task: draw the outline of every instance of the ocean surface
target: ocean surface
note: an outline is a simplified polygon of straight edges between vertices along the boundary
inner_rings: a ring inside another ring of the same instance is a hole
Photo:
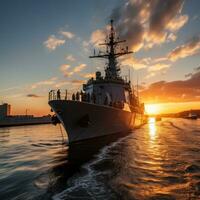
[[[46,125],[14,127],[0,129],[0,200],[13,200],[52,199],[56,200],[65,199],[80,199],[105,200],[110,199],[157,200],[187,200],[200,199],[200,120],[172,119],[163,119],[157,123],[152,117],[149,123],[140,128],[133,131],[126,136],[122,137],[118,135],[102,138],[79,144],[70,146],[67,145],[67,138],[64,130],[60,126]]]

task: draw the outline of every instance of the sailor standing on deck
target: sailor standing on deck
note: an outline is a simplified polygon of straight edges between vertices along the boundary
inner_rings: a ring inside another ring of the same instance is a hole
[[[65,90],[65,100],[67,100],[67,94],[68,96],[67,90]]]
[[[57,100],[60,100],[61,98],[60,93],[60,89],[58,89],[57,92]]]
[[[72,96],[72,100],[75,101],[75,94],[73,92]]]
[[[76,100],[79,101],[80,99],[80,93],[78,91],[76,94]]]

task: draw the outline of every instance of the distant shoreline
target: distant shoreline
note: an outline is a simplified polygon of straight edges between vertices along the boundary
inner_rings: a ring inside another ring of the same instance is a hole
[[[22,123],[8,124],[0,124],[0,128],[9,127],[21,126],[36,125],[47,124],[51,124],[51,121],[47,122],[40,122],[32,123],[34,122],[26,123]]]
[[[0,127],[5,127],[18,126],[33,125],[46,124],[50,124],[51,122],[51,116],[36,117],[32,116],[7,116],[7,117],[0,119]]]

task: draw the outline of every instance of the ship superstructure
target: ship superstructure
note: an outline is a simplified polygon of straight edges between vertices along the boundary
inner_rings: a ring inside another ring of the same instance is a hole
[[[105,68],[105,76],[102,76],[100,71],[96,71],[96,77],[88,80],[86,84],[83,84],[83,90],[72,95],[72,100],[68,100],[67,96],[63,101],[60,96],[60,91],[56,94],[52,90],[49,95],[49,104],[59,120],[65,128],[69,138],[69,142],[74,142],[114,133],[127,131],[143,122],[142,121],[144,110],[144,105],[139,103],[139,99],[131,86],[131,81],[123,79],[120,75],[120,67],[117,58],[124,55],[133,53],[127,49],[128,47],[119,49],[119,44],[125,42],[125,40],[120,40],[116,35],[113,25],[113,20],[111,20],[110,27],[110,32],[106,41],[100,45],[106,46],[106,51],[96,54],[94,49],[94,55],[89,58],[103,58],[107,60]]]

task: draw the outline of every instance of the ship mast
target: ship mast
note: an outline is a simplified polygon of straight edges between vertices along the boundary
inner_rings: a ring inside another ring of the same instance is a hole
[[[119,40],[119,38],[116,39],[115,36],[115,31],[113,25],[113,20],[111,20],[110,23],[110,28],[109,39],[105,41],[106,42],[98,45],[103,45],[107,47],[106,49],[107,49],[106,53],[103,53],[99,51],[99,55],[95,55],[95,51],[94,50],[94,55],[89,57],[90,58],[103,58],[108,59],[108,65],[106,66],[105,73],[105,78],[108,79],[118,79],[119,77],[120,68],[117,61],[117,58],[124,55],[133,53],[133,52],[128,50],[128,45],[125,49],[123,48],[119,51],[116,50],[119,43],[123,43],[127,41],[125,40]]]

